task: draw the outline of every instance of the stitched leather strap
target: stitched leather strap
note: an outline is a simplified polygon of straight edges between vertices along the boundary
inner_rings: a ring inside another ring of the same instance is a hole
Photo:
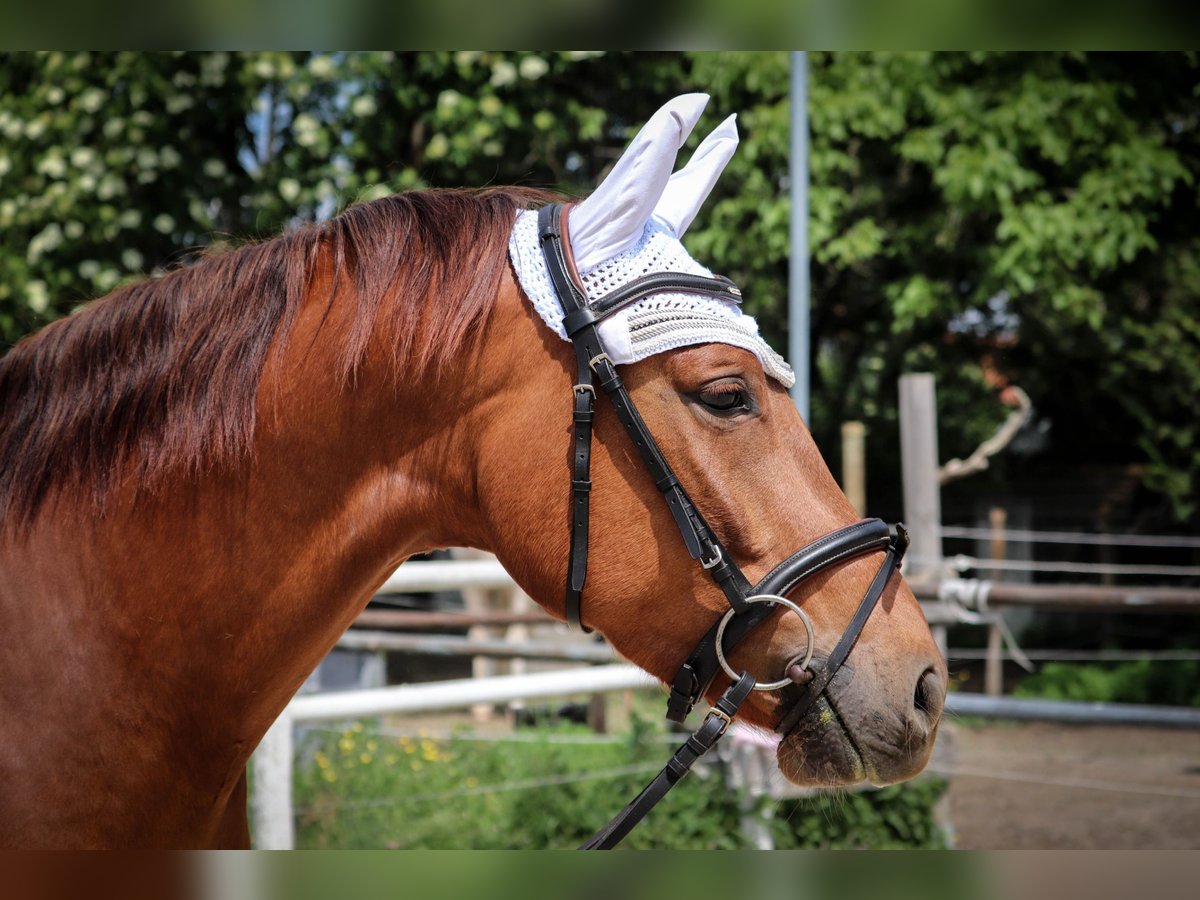
[[[570,312],[565,316],[563,324],[569,337],[588,325],[595,324],[641,299],[657,294],[668,292],[683,292],[708,296],[740,304],[741,292],[732,281],[721,276],[707,277],[685,273],[665,272],[646,275],[636,279],[614,290],[588,305]]]
[[[891,577],[898,569],[908,545],[908,535],[902,525],[897,525],[897,532],[876,575],[834,650],[823,665],[815,672],[814,677],[804,688],[801,695],[784,717],[777,729],[778,733],[786,735],[792,731],[817,700],[846,661],[867,621],[881,598]]]
[[[571,539],[564,608],[569,625],[590,632],[582,621],[582,594],[587,575],[590,502],[590,451],[594,414],[594,378],[609,397],[619,419],[642,458],[666,502],[691,558],[702,561],[732,606],[741,612],[748,582],[691,501],[635,407],[612,361],[604,353],[598,327],[601,320],[648,294],[669,291],[700,293],[740,302],[740,292],[727,278],[694,276],[683,273],[656,273],[622,286],[590,306],[584,293],[574,278],[566,257],[562,205],[553,203],[539,210],[538,227],[539,239],[551,281],[561,302],[576,356],[576,383],[574,387],[574,444],[572,460]]]
[[[725,732],[734,716],[755,685],[755,678],[744,672],[739,679],[731,685],[717,702],[699,727],[675,753],[654,779],[621,811],[579,849],[585,850],[612,849],[621,841],[691,768],[697,760],[711,749]]]
[[[746,590],[745,597],[765,594],[785,595],[802,581],[834,565],[854,557],[886,548],[892,540],[888,526],[879,519],[872,518],[858,522],[819,538],[798,551],[773,569],[756,584]],[[719,622],[715,622],[680,668],[673,680],[668,700],[667,718],[675,722],[682,722],[706,690],[720,668],[714,648]],[[734,617],[726,630],[724,648],[727,653],[750,634],[753,629],[775,611],[774,604],[757,604],[747,608],[746,612]]]
[[[582,595],[587,573],[590,514],[590,457],[594,416],[595,391],[590,360],[601,352],[598,332],[593,326],[573,341],[576,357],[576,381],[573,387],[573,440],[570,515],[570,547],[564,606],[565,617],[571,626],[586,632],[591,630],[583,625],[581,615]],[[550,277],[566,315],[586,307],[586,297],[573,277],[565,256],[561,230],[560,205],[546,206],[539,213],[539,239]]]

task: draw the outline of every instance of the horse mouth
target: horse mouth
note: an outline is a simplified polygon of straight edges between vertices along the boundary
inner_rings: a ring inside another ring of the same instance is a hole
[[[864,756],[838,712],[827,696],[823,694],[814,704],[812,708],[780,742],[777,751],[777,760],[781,772],[791,783],[813,787],[845,787],[858,784],[868,779],[870,774]]]
[[[777,753],[780,770],[789,781],[804,786],[846,787],[864,782],[877,786],[893,784],[912,778],[925,768],[933,750],[942,708],[940,698],[927,707],[917,706],[905,715],[865,698],[861,689],[855,691],[849,680],[839,685],[836,677],[793,728],[780,742]]]

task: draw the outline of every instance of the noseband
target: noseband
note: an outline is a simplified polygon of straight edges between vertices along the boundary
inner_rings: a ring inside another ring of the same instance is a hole
[[[814,705],[845,661],[907,549],[908,536],[900,524],[893,531],[880,519],[866,519],[821,537],[793,554],[752,585],[694,505],[639,414],[600,338],[599,325],[605,318],[650,295],[667,292],[705,295],[740,304],[740,291],[729,279],[677,273],[656,273],[637,278],[589,304],[565,249],[566,207],[553,203],[539,210],[539,243],[564,315],[564,327],[574,347],[577,365],[574,394],[570,557],[565,600],[566,617],[572,626],[588,632],[582,621],[582,594],[587,573],[590,489],[590,453],[597,382],[604,391],[662,495],[690,555],[709,573],[731,607],[708,631],[675,674],[668,699],[667,719],[682,722],[722,669],[732,682],[698,728],[644,791],[581,848],[606,850],[616,845],[723,734],[752,690],[777,690],[793,682],[785,675],[794,663],[809,669],[814,650],[814,629],[806,612],[784,596],[813,576],[833,566],[868,553],[886,551],[881,566],[833,651],[817,668],[776,730],[786,737]],[[783,680],[761,684],[748,672],[737,673],[728,663],[727,654],[780,606],[800,616],[807,633],[807,648],[785,665]]]

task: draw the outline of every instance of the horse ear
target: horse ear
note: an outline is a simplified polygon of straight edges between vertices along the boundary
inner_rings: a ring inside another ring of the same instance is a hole
[[[642,128],[596,191],[571,211],[569,231],[574,258],[579,271],[585,271],[626,250],[638,240],[668,182],[679,150],[690,134],[709,99],[707,94],[696,93],[678,96],[661,107]]]
[[[677,238],[681,238],[693,220],[738,146],[739,138],[734,114],[725,120],[705,138],[685,167],[672,175],[654,210],[654,216],[668,226]]]

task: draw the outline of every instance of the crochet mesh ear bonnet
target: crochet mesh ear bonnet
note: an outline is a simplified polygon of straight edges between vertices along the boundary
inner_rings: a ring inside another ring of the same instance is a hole
[[[590,303],[640,276],[663,271],[711,276],[711,272],[689,255],[679,240],[738,144],[734,116],[726,120],[701,144],[686,167],[671,176],[676,152],[688,135],[708,98],[704,95],[685,95],[666,104],[642,129],[597,191],[570,212],[571,242],[580,278]],[[615,363],[631,363],[671,349],[703,343],[726,343],[755,353],[767,374],[789,388],[795,383],[791,368],[759,335],[756,321],[733,303],[694,294],[664,293],[644,298],[604,321],[599,328],[608,354]],[[563,313],[552,286],[538,242],[536,210],[519,213],[510,237],[509,251],[520,285],[547,326],[564,340]]]

